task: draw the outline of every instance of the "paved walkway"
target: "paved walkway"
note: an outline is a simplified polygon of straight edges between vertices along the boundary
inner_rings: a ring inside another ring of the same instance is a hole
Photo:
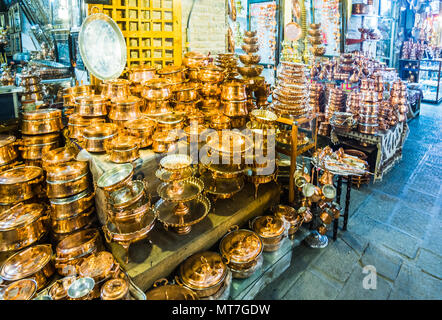
[[[409,123],[410,133],[403,150],[403,160],[380,182],[352,190],[351,213],[347,232],[339,231],[339,239],[335,242],[331,241],[326,249],[312,249],[302,245],[295,249],[290,267],[277,279],[260,292],[256,299],[426,299],[442,299],[442,128],[442,105],[438,106],[424,104],[421,109],[421,115]],[[375,285],[364,266],[374,266],[376,270],[376,289],[364,289],[363,283]]]

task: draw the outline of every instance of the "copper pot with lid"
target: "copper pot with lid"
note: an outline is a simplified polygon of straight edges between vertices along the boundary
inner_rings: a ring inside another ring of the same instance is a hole
[[[263,250],[263,244],[261,239],[255,232],[244,229],[239,229],[235,226],[232,231],[230,231],[221,239],[220,246],[220,252],[229,268],[238,271],[250,269],[256,265]],[[232,274],[235,278],[235,273]]]
[[[275,208],[274,213],[274,215],[279,218],[280,218],[284,221],[285,221],[288,226],[288,235],[290,236],[294,236],[294,235],[298,230],[301,226],[304,221],[303,217],[302,216],[298,214],[297,210],[292,207],[284,205],[279,205]]]
[[[102,300],[130,300],[129,284],[127,280],[122,278],[118,278],[116,279],[111,279],[105,282],[101,288],[101,294],[100,296]]]
[[[141,140],[139,138],[129,135],[124,134],[118,136],[114,139],[105,145],[106,153],[108,154],[110,162],[119,163],[129,163],[134,161],[139,158],[139,148],[141,144]]]
[[[67,146],[65,147],[57,148],[50,151],[42,155],[42,164],[44,169],[47,170],[47,168],[63,163],[68,162],[75,160],[77,153],[77,152],[73,147],[69,147]]]
[[[227,267],[222,258],[221,255],[215,252],[205,251],[207,252],[197,253],[189,257],[180,265],[178,277],[176,279],[177,282],[185,287],[194,291],[199,298],[209,297],[217,293],[223,285],[227,275],[228,271]]]
[[[97,186],[107,193],[117,190],[124,186],[127,186],[132,179],[134,172],[134,167],[130,164],[122,164],[104,172],[97,180]]]
[[[1,213],[0,214],[0,251],[8,251],[21,249],[34,243],[41,239],[48,229],[48,216],[44,207],[42,204],[34,203],[28,204],[18,203],[9,209]]]
[[[62,114],[61,110],[52,108],[45,109],[40,109],[24,112],[23,111],[22,117],[21,130],[22,134],[29,135],[34,135],[45,134],[60,131],[63,127],[61,118]]]
[[[90,126],[86,128],[83,132],[84,146],[87,151],[92,152],[105,152],[105,144],[107,143],[116,137],[118,129],[118,127],[116,124],[108,123],[95,123],[94,126]]]
[[[237,117],[246,116],[248,113],[247,104],[247,100],[235,101],[228,101],[224,100],[222,101],[223,109],[223,114],[229,117]],[[232,125],[232,127],[238,127],[233,125]]]
[[[0,197],[5,204],[15,203],[27,200],[39,195],[41,188],[40,184],[44,178],[42,169],[34,166],[19,166],[0,173]]]
[[[109,80],[104,82],[102,86],[102,90],[101,95],[103,98],[110,99],[124,99],[131,95],[130,88],[130,81],[125,79],[116,79],[114,80]]]
[[[33,279],[20,279],[22,280],[15,281],[6,286],[3,291],[1,299],[4,300],[31,300],[35,295],[37,291],[37,282]]]
[[[153,284],[153,288],[146,292],[146,300],[198,300],[198,297],[195,292],[183,286],[175,284],[171,284],[167,279],[159,279]]]
[[[85,211],[94,205],[95,201],[94,200],[95,193],[88,189],[87,189],[79,193],[69,197],[59,199],[53,198],[49,200],[51,208],[50,213],[51,218],[55,220],[59,220],[73,216]]]
[[[108,112],[107,99],[101,96],[97,95],[90,96],[84,96],[76,98],[76,103],[74,107],[74,113],[78,114],[84,117],[97,117],[106,116]]]
[[[125,121],[139,119],[141,116],[140,103],[141,105],[141,99],[134,96],[130,96],[123,99],[117,99],[113,100],[108,116],[110,120],[114,122],[119,121]]]
[[[100,284],[105,281],[111,278],[117,278],[119,274],[120,270],[119,264],[115,260],[113,256],[110,252],[104,251],[100,251],[92,254],[82,261],[78,268],[79,275],[82,277],[89,277],[93,278],[96,284]]]
[[[185,102],[194,101],[198,100],[199,96],[198,91],[198,84],[193,82],[188,82],[180,85],[175,89],[175,98],[177,102]]]
[[[51,245],[47,244],[42,245],[38,245],[30,247],[14,254],[5,261],[0,270],[0,276],[7,281],[15,281],[27,278],[35,280],[37,284],[37,290],[41,290],[47,283],[49,279],[55,271],[53,266]]]
[[[143,87],[142,93],[141,93],[143,97],[149,101],[168,100],[172,97],[172,88],[171,90],[172,82],[168,79],[152,79],[142,83]]]
[[[59,133],[48,133],[50,134],[34,135],[23,135],[20,144],[19,149],[21,153],[22,158],[28,160],[41,160],[43,155],[44,154],[51,150],[58,148],[60,144],[60,137]]]
[[[223,83],[221,86],[221,97],[223,100],[232,101],[236,101],[243,100],[247,99],[246,86],[244,82],[237,80],[231,80],[233,81],[228,81]]]
[[[139,84],[143,82],[157,77],[156,70],[156,68],[154,67],[149,66],[145,65],[139,65],[141,66],[137,66],[131,67],[128,71],[129,75],[129,79],[131,82]]]
[[[278,250],[282,243],[284,235],[285,227],[284,222],[282,219],[275,216],[260,216],[252,220],[251,225],[252,230],[258,234],[262,240],[264,248],[262,249],[266,252],[272,252]]]
[[[85,129],[94,123],[105,123],[106,119],[104,118],[99,117],[89,118],[85,118],[78,114],[73,114],[69,117],[68,124],[69,134],[69,138],[78,139],[76,140],[82,141],[84,137],[83,136],[84,129]]]
[[[51,219],[51,228],[54,233],[60,234],[64,234],[71,233],[89,225],[92,221],[94,217],[93,215],[95,211],[95,207],[91,207],[83,212],[65,218],[54,220],[56,219]]]
[[[128,134],[140,139],[140,148],[146,148],[153,144],[152,137],[153,133],[156,127],[155,121],[144,118],[143,118],[133,120],[125,122],[125,128]]]
[[[12,135],[6,135],[2,134],[1,136],[0,134],[0,166],[4,166],[5,165],[13,162],[18,156],[18,154],[15,147],[16,143],[16,137]]]
[[[47,194],[49,198],[63,198],[75,195],[85,190],[89,187],[88,164],[87,162],[79,161],[71,161],[47,168]]]

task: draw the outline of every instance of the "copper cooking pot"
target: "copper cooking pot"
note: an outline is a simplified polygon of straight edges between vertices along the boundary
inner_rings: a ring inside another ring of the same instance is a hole
[[[210,128],[217,130],[230,129],[231,127],[230,118],[226,116],[222,115],[217,115],[219,116],[213,116],[210,121]]]
[[[140,139],[140,148],[147,148],[153,143],[152,138],[153,133],[156,127],[156,123],[154,121],[144,118],[133,120],[126,122],[125,127],[128,134]]]
[[[141,139],[135,137],[130,135],[123,134],[119,136],[105,144],[105,148],[111,162],[118,163],[129,163],[139,158],[139,148],[141,144]]]
[[[221,68],[213,65],[209,65],[205,67],[204,67],[199,70],[198,76],[198,80],[202,82],[217,83],[219,83],[223,81],[225,75],[225,71]]]
[[[103,88],[101,94],[102,98],[113,99],[124,99],[130,96],[131,95],[130,88],[130,82],[129,80],[121,79],[116,79],[114,80],[109,80],[104,82],[103,84]]]
[[[177,87],[176,92],[175,90],[176,101],[179,102],[185,102],[194,101],[198,100],[199,97],[198,92],[198,84],[192,82],[188,82]]]
[[[185,66],[190,69],[197,69],[201,67],[203,67],[207,65],[209,60],[207,56],[202,54],[198,52],[188,52],[184,54],[182,62],[184,66]]]
[[[233,81],[224,82],[221,86],[221,97],[223,100],[234,101],[244,100],[247,99],[246,86],[242,81],[233,80]]]
[[[41,188],[40,184],[44,178],[42,169],[38,167],[28,166],[20,166],[0,173],[0,200],[5,204],[16,203],[30,199],[37,195],[41,192]]]
[[[76,99],[76,103],[74,108],[74,112],[84,117],[97,117],[106,116],[108,112],[107,107],[107,99],[104,98],[98,95],[93,95],[91,96],[86,96],[80,97]]]
[[[105,123],[106,119],[102,118],[85,118],[78,114],[72,114],[69,118],[68,124],[69,134],[69,138],[77,139],[77,140],[81,141],[84,139],[83,134],[84,130],[88,127],[93,123]]]
[[[289,236],[293,236],[298,230],[301,226],[304,221],[303,220],[302,216],[298,214],[296,210],[292,207],[284,205],[278,205],[274,210],[274,215],[277,217],[281,218],[286,224],[286,228],[288,228],[288,234]]]
[[[37,283],[37,291],[41,290],[47,283],[49,279],[55,271],[52,259],[52,252],[51,245],[47,244],[42,245],[38,245],[30,247],[14,254],[5,261],[0,271],[0,276],[7,281],[14,281],[27,278],[34,279]]]
[[[157,100],[155,101],[147,101],[146,106],[146,108],[142,110],[142,113],[146,115],[152,116],[156,116],[166,114],[172,112],[172,109],[168,100]]]
[[[224,101],[226,100],[222,101],[223,109],[223,114],[230,117],[246,116],[248,114],[247,105],[247,100],[235,101]]]
[[[67,147],[57,148],[45,153],[42,156],[42,165],[43,169],[47,170],[49,167],[63,163],[68,162],[75,160],[76,156],[78,152],[72,147],[69,147],[65,146]]]
[[[101,292],[100,296],[102,300],[130,300],[129,284],[127,280],[120,278],[115,279],[111,279],[105,282],[101,288]]]
[[[76,86],[63,89],[63,94],[77,96],[89,95],[93,94],[94,91],[91,85],[79,85],[81,86]]]
[[[95,204],[94,198],[95,194],[92,190],[87,189],[77,194],[69,197],[59,199],[55,198],[49,199],[50,205],[51,206],[50,215],[53,220],[59,220],[76,215],[87,210]]]
[[[178,135],[171,135],[167,132],[155,132],[152,138],[153,142],[152,146],[152,150],[157,153],[162,153],[169,152],[176,149],[176,143],[178,139]]]
[[[166,66],[156,72],[160,76],[160,78],[164,78],[169,80],[174,84],[185,82],[186,78],[185,71],[186,73],[186,67],[182,66]]]
[[[123,234],[128,234],[136,232],[145,228],[148,226],[153,226],[156,218],[156,214],[150,207],[150,203],[149,199],[145,193],[147,190],[143,192],[143,196],[140,202],[144,202],[142,205],[136,208],[129,209],[125,209],[121,211],[115,212],[109,212],[109,220],[114,224],[116,229],[118,233]],[[140,182],[141,186],[142,184],[141,180]]]
[[[156,68],[154,67],[142,65],[140,66],[131,67],[128,71],[129,75],[129,80],[132,82],[137,83],[141,83],[157,77],[156,70]]]
[[[167,100],[172,97],[172,88],[171,90],[172,82],[168,79],[152,79],[142,83],[143,87],[142,93],[141,93],[143,97],[149,101]]]
[[[29,204],[18,203],[9,209],[1,213],[0,214],[0,250],[1,252],[21,249],[34,243],[41,239],[48,229],[48,216],[44,207],[42,204],[35,203]]]
[[[263,251],[268,252],[272,252],[278,250],[281,246],[284,235],[284,229],[285,231],[284,222],[282,219],[275,216],[261,216],[255,218],[251,221],[250,226],[253,231],[257,233],[262,240],[264,246]]]
[[[200,87],[200,91],[202,95],[207,97],[210,96],[217,96],[221,94],[221,88],[219,84],[215,82],[205,82],[207,83],[202,83]]]
[[[111,140],[115,138],[119,127],[115,124],[107,123],[97,123],[87,128],[83,132],[83,137],[84,141],[85,149],[90,152],[104,152],[105,148],[104,144]]]
[[[108,116],[113,122],[118,121],[125,121],[139,119],[141,115],[140,107],[141,99],[134,96],[130,96],[123,99],[119,99],[113,100],[110,111]]]
[[[71,216],[66,218],[60,219],[51,219],[51,227],[53,232],[60,234],[70,233],[74,231],[78,230],[86,226],[92,221],[95,208],[91,207],[85,211]]]
[[[89,185],[88,166],[88,162],[76,161],[71,161],[47,168],[47,192],[48,198],[63,198],[75,195],[87,189]]]
[[[0,166],[3,166],[13,162],[18,156],[18,154],[15,147],[16,143],[16,137],[12,135],[2,135],[4,134],[0,135]]]
[[[25,112],[23,112],[22,116],[21,133],[27,135],[34,135],[45,134],[60,131],[63,127],[61,118],[62,114],[61,110],[57,109],[50,108],[48,109],[41,109]]]

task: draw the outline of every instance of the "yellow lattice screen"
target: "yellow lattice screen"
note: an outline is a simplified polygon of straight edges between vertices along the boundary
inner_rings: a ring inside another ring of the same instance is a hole
[[[105,14],[109,15],[119,26],[125,38],[127,47],[127,67],[143,64],[148,65],[154,65],[160,67],[171,64],[180,65],[182,56],[181,13],[181,0],[112,0],[112,5],[89,5],[89,14],[93,6],[97,7]]]

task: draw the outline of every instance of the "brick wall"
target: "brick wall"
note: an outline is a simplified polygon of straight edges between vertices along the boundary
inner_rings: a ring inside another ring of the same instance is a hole
[[[210,51],[213,54],[226,52],[227,16],[227,8],[225,0],[196,0],[193,10],[189,26],[190,36],[190,51],[197,51],[206,54]],[[186,47],[186,27],[187,21],[193,0],[182,0],[182,21],[183,43],[183,50],[185,53]]]

